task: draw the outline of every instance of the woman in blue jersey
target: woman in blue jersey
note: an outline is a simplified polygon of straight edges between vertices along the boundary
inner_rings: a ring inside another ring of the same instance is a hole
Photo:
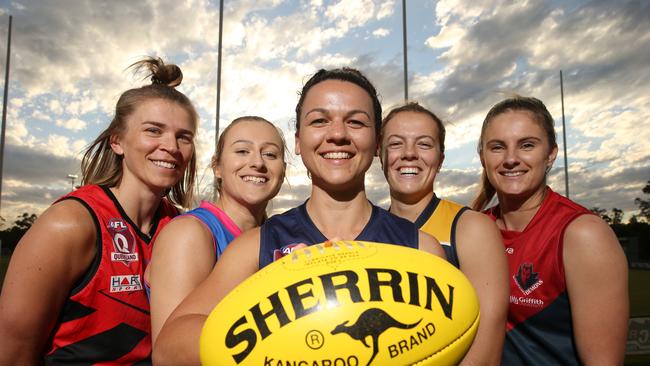
[[[161,328],[172,310],[201,282],[208,276],[214,265],[229,243],[242,232],[258,226],[264,221],[268,202],[278,193],[283,180],[286,165],[284,159],[285,144],[280,132],[271,122],[257,116],[246,116],[235,119],[224,130],[218,139],[216,151],[211,163],[217,182],[218,197],[215,203],[204,201],[199,207],[171,221],[160,234],[155,243],[152,260],[147,272],[151,293],[152,339],[154,343]]]
[[[173,312],[160,333],[154,349],[154,360],[160,364],[199,364],[198,340],[202,326],[211,310],[235,286],[262,267],[302,245],[309,245],[336,238],[398,243],[422,249],[441,256],[445,255],[434,237],[422,233],[409,221],[395,216],[371,204],[365,194],[365,175],[378,151],[381,109],[374,86],[357,70],[345,68],[330,70],[319,70],[303,87],[296,110],[296,153],[300,155],[311,179],[311,194],[306,203],[283,214],[272,217],[259,228],[244,233],[229,246],[209,277]]]
[[[499,365],[501,353],[493,350],[502,349],[508,300],[507,275],[507,264],[500,235],[495,225],[488,217],[449,200],[438,198],[434,192],[434,181],[444,159],[445,128],[441,120],[433,113],[416,102],[411,102],[392,109],[382,121],[381,156],[384,174],[389,184],[391,201],[390,212],[413,222],[423,231],[436,237],[441,243],[449,261],[462,270],[477,291],[481,308],[481,320],[476,338],[461,364],[470,365]]]
[[[558,151],[552,117],[543,103],[535,98],[516,96],[502,101],[491,108],[483,123],[478,148],[483,168],[481,190],[473,204],[474,209],[484,210],[495,220],[502,234],[509,265],[510,297],[505,345],[502,361],[504,365],[580,365],[617,365],[623,363],[628,319],[627,263],[622,249],[610,227],[598,217],[583,207],[556,193],[545,182]],[[488,206],[495,194],[498,199],[498,206]]]
[[[166,65],[159,59],[150,58],[133,64],[150,72],[152,84],[125,91],[118,100],[112,122],[87,149],[82,161],[83,186],[63,197],[45,211],[23,237],[13,253],[0,298],[0,365],[81,364],[150,364],[151,349],[149,303],[142,284],[145,264],[150,260],[152,239],[177,212],[173,204],[187,207],[191,201],[195,170],[194,137],[199,117],[189,99],[175,88],[182,80],[182,72],[176,65]]]

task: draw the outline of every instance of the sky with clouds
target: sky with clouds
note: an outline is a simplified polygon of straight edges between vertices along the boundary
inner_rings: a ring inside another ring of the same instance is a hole
[[[480,168],[475,148],[482,120],[490,107],[511,92],[542,98],[555,118],[561,151],[548,181],[557,192],[564,193],[564,166],[559,73],[563,69],[568,160],[571,198],[588,207],[619,208],[630,214],[635,210],[634,200],[650,177],[650,3],[645,1],[465,0],[407,1],[409,98],[429,107],[447,123],[446,160],[435,185],[437,194],[468,204],[477,190]],[[200,161],[199,177],[202,196],[208,196],[213,175],[208,166],[214,143],[218,42],[219,3],[215,0],[83,1],[0,0],[0,66],[4,74],[9,15],[13,16],[9,90],[2,190],[1,215],[10,223],[22,212],[39,213],[72,186],[67,174],[78,174],[81,151],[109,122],[116,101],[122,91],[144,83],[124,69],[144,55],[154,55],[181,66],[185,76],[180,89],[193,100],[202,118],[197,143]],[[319,68],[351,66],[362,70],[377,86],[385,110],[403,101],[402,2],[359,0],[244,0],[225,1],[220,129],[238,116],[257,114],[273,121],[284,131],[289,151],[293,152],[294,109],[302,83]],[[301,160],[290,156],[287,182],[271,206],[276,213],[306,200],[310,187]],[[387,187],[377,160],[367,176],[368,197],[385,208],[388,203]]]

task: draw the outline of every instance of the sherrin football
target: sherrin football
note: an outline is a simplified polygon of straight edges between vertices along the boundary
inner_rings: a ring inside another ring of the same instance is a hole
[[[205,365],[314,366],[403,365],[453,365],[461,360],[473,341],[479,322],[479,303],[473,287],[462,273],[443,259],[422,251],[394,245],[355,241],[338,241],[324,243],[297,250],[259,271],[230,292],[212,311],[203,328],[200,343],[201,362]]]

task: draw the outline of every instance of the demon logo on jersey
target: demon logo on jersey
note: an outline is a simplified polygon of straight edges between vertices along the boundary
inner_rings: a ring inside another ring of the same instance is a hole
[[[521,290],[524,294],[528,295],[543,283],[539,278],[539,272],[534,272],[532,263],[522,263],[519,267],[517,273],[514,277],[517,284]]]
[[[138,261],[138,254],[136,251],[136,246],[135,239],[125,221],[121,218],[111,218],[108,223],[107,228],[112,238],[114,252],[111,252],[111,260],[114,262],[121,262],[128,266],[132,262]]]

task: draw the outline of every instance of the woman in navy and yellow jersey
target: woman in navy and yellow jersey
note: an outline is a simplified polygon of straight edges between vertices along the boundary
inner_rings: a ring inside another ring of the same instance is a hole
[[[445,128],[441,120],[429,110],[414,101],[392,109],[383,120],[381,139],[381,157],[384,174],[389,184],[391,201],[390,212],[413,222],[423,231],[434,236],[440,241],[449,261],[461,270],[468,278],[476,290],[479,298],[481,310],[481,320],[476,338],[461,364],[469,365],[494,365],[499,363],[500,353],[493,350],[502,348],[507,308],[507,266],[499,233],[493,222],[486,216],[454,202],[440,198],[434,192],[435,179],[444,161]]]

